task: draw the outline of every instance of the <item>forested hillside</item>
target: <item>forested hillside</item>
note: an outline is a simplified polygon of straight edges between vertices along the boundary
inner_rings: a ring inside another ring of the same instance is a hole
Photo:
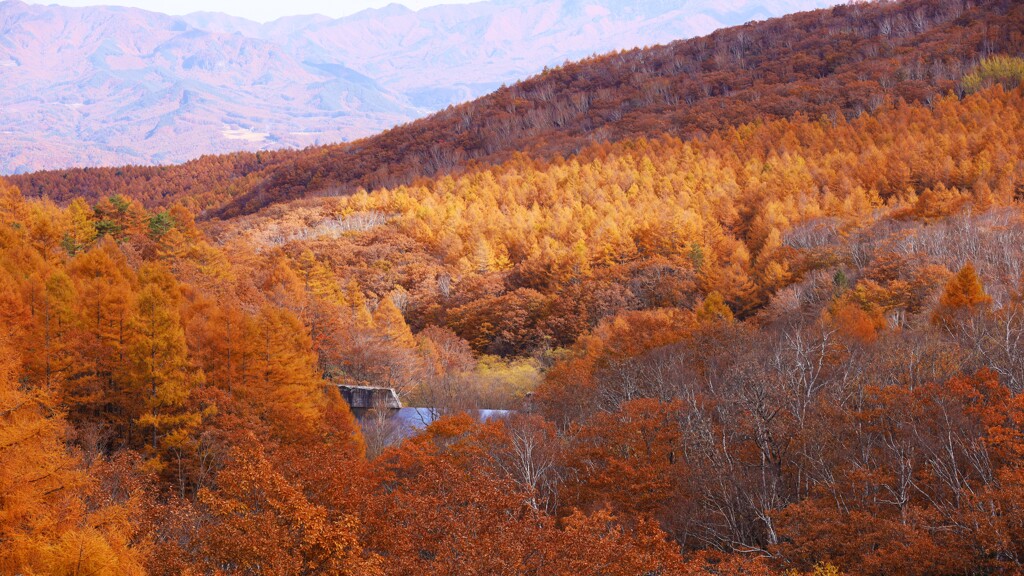
[[[34,175],[0,187],[0,572],[74,574],[500,574],[533,575],[1006,574],[1024,571],[1024,78],[1022,10],[1016,3],[928,4],[910,1],[850,6],[773,21],[773,45],[828,40],[819,31],[887,13],[892,29],[863,35],[902,54],[875,61],[880,79],[896,78],[869,107],[824,115],[804,83],[793,89],[798,108],[768,113],[770,99],[719,95],[677,104],[660,130],[605,124],[614,143],[570,127],[573,155],[546,140],[445,175],[394,176],[394,185],[330,196],[279,197],[256,213],[197,221],[197,211],[240,180],[259,188],[269,172],[302,166],[311,152],[208,158],[183,168],[71,173],[102,186],[79,198],[59,174]],[[405,440],[380,409],[357,422],[335,384],[393,387],[409,405],[431,407],[441,418]],[[938,52],[960,56],[928,61],[925,83],[887,69]],[[146,193],[146,174],[196,189],[195,198]],[[729,104],[708,126],[674,122],[715,101]],[[44,187],[54,181],[54,199],[21,193],[15,184]],[[776,59],[734,73],[767,79]],[[508,416],[478,423],[473,409],[510,409]],[[827,54],[800,49],[814,66],[826,66]],[[824,72],[805,81],[828,83]]]
[[[105,194],[126,193],[152,207],[183,199],[195,210],[222,217],[248,213],[273,203],[302,196],[351,193],[361,187],[368,189],[409,183],[419,177],[460,170],[475,161],[500,162],[521,151],[546,159],[571,154],[594,142],[667,133],[685,138],[735,124],[799,114],[854,117],[891,99],[924,102],[958,88],[958,78],[986,54],[1021,52],[1024,7],[1012,0],[992,0],[966,3],[940,0],[905,0],[839,6],[722,30],[708,36],[652,48],[607,55],[561,67],[477,100],[355,143],[311,148],[298,154],[268,155],[254,162],[254,155],[206,158],[177,167],[72,170],[16,176],[11,180],[29,195],[45,195],[62,202],[78,196],[97,200]],[[196,173],[209,183],[199,195],[191,184]]]
[[[730,25],[836,4],[838,0],[688,0],[684,3],[624,0],[486,0],[412,10],[398,3],[336,19],[321,15],[287,14],[312,5],[247,3],[249,10],[290,16],[262,23],[211,11],[175,16],[188,8],[176,3],[143,2],[138,10],[121,6],[65,6],[48,3],[0,0],[0,127],[0,175],[56,168],[179,163],[202,155],[287,148],[351,141],[481,96],[509,83],[540,73],[545,67],[615,50],[690,38]],[[190,8],[237,11],[243,6],[198,2]],[[361,6],[348,2],[323,5],[328,12],[348,12]]]
[[[5,377],[3,479],[7,488],[4,566],[64,567],[86,552],[94,565],[177,573],[187,568],[290,573],[327,567],[339,573],[447,573],[521,565],[525,573],[556,574],[611,561],[623,575],[663,565],[663,574],[698,570],[706,562],[754,571],[830,564],[859,573],[1007,570],[1017,566],[1023,431],[1016,394],[1024,383],[1020,292],[1024,223],[1014,197],[1023,186],[1024,95],[995,86],[972,96],[884,108],[852,122],[793,120],[744,126],[689,145],[671,138],[599,147],[569,161],[537,164],[524,159],[464,178],[297,205],[203,234],[183,206],[149,213],[124,197],[60,207],[4,189],[2,263]],[[424,436],[392,448],[385,429],[359,431],[337,392],[324,395],[325,380],[391,386],[451,414],[470,407],[515,406],[543,371],[531,412],[481,427],[459,417],[434,424]],[[41,509],[63,510],[39,525]]]

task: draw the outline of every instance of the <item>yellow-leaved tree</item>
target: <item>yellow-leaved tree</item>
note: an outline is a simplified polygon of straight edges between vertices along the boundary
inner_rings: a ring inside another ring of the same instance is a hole
[[[185,336],[178,313],[176,281],[167,271],[159,268],[143,269],[145,283],[137,295],[131,323],[132,335],[128,348],[128,355],[132,363],[132,384],[137,396],[132,407],[143,434],[151,464],[155,470],[161,470],[170,461],[179,460],[192,449],[192,433],[200,425],[200,415],[189,409],[189,398],[197,377],[189,369]]]
[[[948,282],[940,299],[939,304],[933,315],[933,322],[948,329],[959,319],[962,320],[964,315],[987,308],[991,303],[991,298],[986,294],[983,286],[972,263],[968,262]]]

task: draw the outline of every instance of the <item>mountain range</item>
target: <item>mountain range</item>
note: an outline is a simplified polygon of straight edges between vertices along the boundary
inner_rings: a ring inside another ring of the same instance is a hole
[[[218,13],[197,13],[179,17],[120,7],[72,8],[34,5],[8,0],[0,3],[0,175],[74,166],[176,163],[207,154],[306,146],[357,139],[471,99],[565,61],[614,50],[661,43],[701,34],[725,26],[831,4],[835,0],[704,0],[635,2],[622,0],[497,0],[458,6],[441,6],[415,11],[396,4],[338,19],[315,15],[290,17],[263,24]]]

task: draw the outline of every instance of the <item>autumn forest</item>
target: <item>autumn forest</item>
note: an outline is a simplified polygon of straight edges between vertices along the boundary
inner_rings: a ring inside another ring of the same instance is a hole
[[[77,169],[0,178],[0,574],[682,575],[1007,574],[1024,572],[1024,51],[1024,4],[1007,0],[906,0],[850,4],[720,31],[711,36],[571,63],[483,98],[353,144],[202,158],[180,166]],[[381,406],[355,417],[338,385],[394,389],[405,405],[431,408],[432,421],[401,430]]]

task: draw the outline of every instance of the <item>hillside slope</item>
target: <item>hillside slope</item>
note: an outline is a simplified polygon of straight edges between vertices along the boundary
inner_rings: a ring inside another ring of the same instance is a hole
[[[649,49],[609,55],[556,69],[483,98],[349,146],[327,147],[308,151],[297,161],[271,170],[259,186],[214,213],[221,218],[251,212],[276,201],[325,192],[340,193],[406,183],[420,176],[449,172],[476,160],[498,162],[519,151],[543,158],[574,153],[591,142],[667,132],[686,137],[754,120],[807,115],[854,116],[877,107],[886,100],[926,101],[956,88],[963,71],[989,52],[1021,53],[1024,44],[1018,30],[1024,29],[1024,5],[1006,0],[979,2],[969,10],[956,1],[912,0],[904,2],[841,6],[723,30],[709,36]]]
[[[955,3],[915,2],[847,7],[724,32],[716,37],[571,65],[437,117],[347,147],[211,156],[180,166],[50,172],[15,179],[45,198],[30,198],[0,180],[0,574],[208,574],[234,572],[411,576],[462,574],[923,575],[1024,573],[1024,68],[1020,2],[990,2],[960,10]],[[433,424],[417,432],[376,408],[356,419],[337,386],[389,387]],[[197,223],[189,206],[256,212]],[[363,182],[415,182],[347,194]]]
[[[265,24],[219,14],[202,13],[181,17],[118,7],[73,8],[33,5],[11,0],[0,2],[0,131],[0,174],[76,166],[183,162],[203,154],[300,147],[346,141],[369,135],[481,95],[564,61],[606,51],[692,36],[737,23],[830,4],[835,0],[744,0],[721,5],[704,0],[682,3],[644,3],[643,9],[616,0],[480,2],[465,6],[442,6],[415,12],[396,5],[339,19],[314,16],[289,17]]]
[[[181,166],[42,172],[11,178],[28,196],[47,195],[61,202],[79,195],[92,199],[115,193],[127,194],[151,206],[181,200],[211,216],[224,218],[252,212],[277,202],[310,195],[335,194],[411,182],[419,177],[461,170],[475,161],[498,162],[521,150],[541,158],[573,153],[596,141],[666,133],[687,137],[745,122],[803,114],[854,117],[889,100],[926,101],[956,88],[963,71],[988,52],[1019,54],[1024,48],[1024,5],[1010,0],[991,0],[967,4],[934,0],[909,0],[834,7],[719,31],[709,36],[648,49],[607,55],[555,69],[485,97],[353,144],[316,147],[299,152],[204,158]],[[193,174],[205,183],[200,197],[194,197]]]
[[[68,566],[144,565],[151,574],[213,573],[225,566],[282,566],[280,573],[318,572],[328,561],[346,563],[338,573],[395,575],[520,573],[805,574],[1018,574],[1024,562],[1024,424],[1021,392],[1024,387],[1024,220],[1016,197],[1024,188],[1024,60],[1004,59],[1018,72],[1005,85],[927,103],[883,105],[853,121],[799,118],[749,124],[688,142],[669,137],[597,146],[570,160],[543,163],[523,156],[499,166],[417,186],[281,204],[253,215],[197,227],[183,207],[152,211],[123,199],[55,206],[0,183],[0,382],[5,438],[36,442],[31,449],[0,450],[0,482],[12,487],[15,516],[2,524],[17,545],[0,547],[0,572],[51,573],[50,549]],[[361,432],[333,385],[338,383],[396,388],[407,402],[452,415],[398,446],[402,430],[372,415]],[[479,425],[463,409],[522,407],[518,414]],[[629,539],[605,559],[609,535]],[[60,527],[43,531],[34,520],[55,517]],[[82,453],[95,455],[93,466],[75,466]],[[59,546],[86,538],[93,546]]]

